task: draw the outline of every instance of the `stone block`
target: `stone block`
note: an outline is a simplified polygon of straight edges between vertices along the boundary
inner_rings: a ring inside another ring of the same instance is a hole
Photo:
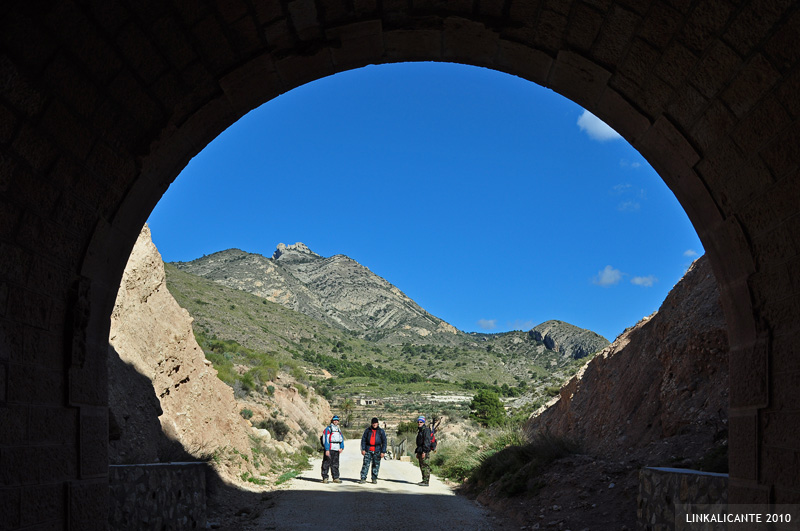
[[[760,483],[770,485],[780,486],[785,489],[796,490],[800,490],[800,450],[794,450],[789,448],[775,447],[764,445],[762,449],[762,456],[760,476]]]
[[[551,57],[539,51],[517,43],[500,40],[494,66],[498,69],[523,78],[541,85],[546,85],[553,62]]]
[[[308,40],[320,37],[322,33],[321,25],[318,19],[318,12],[314,0],[293,0],[288,3],[288,9],[294,29],[301,40]]]
[[[40,407],[35,406],[30,408],[30,419],[28,431],[28,438],[32,444],[71,444],[77,439],[77,409],[61,407]]]
[[[53,144],[38,130],[29,125],[25,125],[20,130],[15,137],[12,146],[14,151],[37,173],[45,173],[48,167],[55,161],[57,151]]]
[[[800,161],[800,131],[796,128],[791,128],[771,141],[759,151],[759,155],[769,169],[771,175],[774,180],[779,180],[783,178],[794,178],[796,181],[796,176],[792,177],[798,170],[798,161]]]
[[[505,3],[503,0],[484,0],[478,4],[478,13],[484,16],[492,17],[498,19],[502,19],[504,15]],[[463,0],[463,5],[461,5],[459,11],[463,13],[469,12],[472,8],[473,3],[468,0]]]
[[[449,17],[444,21],[443,48],[443,59],[458,62],[466,62],[481,66],[493,66],[499,42],[499,34],[495,31],[488,29],[484,24],[457,17]]]
[[[387,58],[393,60],[399,59],[408,60],[440,60],[442,56],[442,36],[441,31],[432,29],[424,30],[392,30],[384,33],[384,42]]]
[[[632,144],[636,142],[649,128],[651,124],[648,119],[619,94],[615,91],[609,88],[604,91],[598,103],[596,110],[598,116],[606,117],[613,117],[614,127]]]
[[[81,407],[79,419],[79,443],[80,465],[80,478],[106,477],[108,473],[108,409],[103,407]]]
[[[286,83],[286,88],[290,89],[314,80],[334,73],[335,69],[332,60],[329,49],[325,48],[320,50],[313,54],[305,56],[290,56],[277,62],[277,69],[283,79]]]
[[[331,51],[332,59],[337,68],[343,69],[360,66],[366,63],[381,63],[384,52],[382,25],[380,20],[371,20],[332,28],[326,31],[326,37],[330,40],[338,40],[340,46],[332,46]]]
[[[759,485],[754,482],[737,480],[731,477],[728,492],[729,503],[743,505],[747,504],[760,505],[769,505],[770,501],[770,487],[763,485]]]
[[[763,263],[768,264],[775,262],[785,262],[797,256],[797,249],[795,245],[796,234],[792,233],[788,224],[783,223],[772,225],[776,221],[769,209],[768,203],[764,201],[762,209],[748,211],[746,221],[743,216],[743,224],[750,220],[766,228],[766,232],[752,236],[752,244],[756,255]]]
[[[624,56],[629,52],[632,38],[641,22],[641,18],[638,14],[623,7],[619,4],[614,4],[604,15],[602,30],[592,45],[592,56],[598,63],[607,65],[612,64],[620,64]]]
[[[62,405],[64,400],[64,390],[63,371],[56,369],[52,369],[42,366],[32,366],[13,363],[9,363],[7,367],[8,371],[7,382],[7,402],[12,403],[22,403],[44,405]]]
[[[692,8],[692,13],[680,31],[679,40],[695,53],[701,54],[709,45],[723,30],[731,17],[733,6],[726,2],[704,2]]]
[[[603,25],[604,13],[594,6],[580,3],[575,6],[571,15],[569,21],[566,31],[566,40],[570,46],[580,51],[585,52],[590,50],[593,43],[599,34]]]
[[[353,0],[353,4],[355,12],[359,14],[373,13],[373,12],[377,11],[378,5],[378,0]]]
[[[73,112],[60,103],[54,103],[46,109],[41,123],[44,129],[48,132],[50,137],[55,139],[59,145],[64,147],[77,159],[84,159],[91,148],[95,138],[93,133],[85,127]]]
[[[791,126],[791,120],[786,114],[778,99],[773,95],[768,94],[756,104],[754,108],[744,117],[739,122],[735,129],[731,134],[731,138],[742,151],[754,152],[768,139],[778,136],[784,143],[787,139],[780,133],[788,128],[796,129]]]
[[[746,51],[755,46],[768,36],[769,32],[773,30],[773,26],[782,15],[784,10],[793,3],[775,2],[753,2],[746,5],[738,12],[730,23],[724,35],[725,40],[735,46],[742,55],[746,55]]]
[[[769,399],[768,392],[768,345],[762,340],[748,348],[731,348],[729,355],[730,409],[737,409],[766,407]]]
[[[64,521],[66,514],[66,501],[65,488],[63,484],[45,484],[21,488],[21,525],[26,526],[42,525],[51,522],[60,524]]]
[[[11,446],[24,444],[28,442],[28,406],[6,405],[0,407],[0,434],[0,445]],[[3,376],[4,366],[0,363],[0,390],[4,383]],[[0,400],[1,405],[3,400]]]
[[[79,529],[83,531],[105,531],[108,526],[108,494],[109,490],[107,478],[102,480],[72,482],[68,488],[68,521],[69,529]]]
[[[7,363],[0,361],[0,405],[4,405],[8,399],[8,370]]]
[[[659,49],[663,50],[667,46],[675,32],[682,22],[684,16],[674,7],[661,2],[652,4],[650,9],[641,20],[636,34]]]
[[[265,54],[257,57],[220,79],[220,84],[231,104],[239,112],[245,113],[280,94],[285,90],[276,69],[271,56]]]
[[[693,87],[687,84],[678,90],[677,94],[667,105],[666,110],[675,120],[678,127],[688,131],[705,111],[708,105],[708,100]]]
[[[731,411],[729,418],[729,462],[730,478],[742,481],[758,481],[758,415],[753,411],[738,413]],[[730,380],[733,381],[733,375]]]
[[[38,460],[45,452],[43,448],[38,448],[18,446],[12,446],[8,447],[0,447],[0,485],[9,486],[17,486],[36,484],[40,479],[37,472]]]
[[[198,48],[200,57],[205,61],[211,71],[218,71],[223,70],[230,65],[234,63],[233,59],[236,55],[230,43],[225,34],[225,30],[221,26],[217,13],[210,13],[205,16],[192,27],[192,31],[195,41],[194,45]]]
[[[84,367],[71,367],[68,371],[68,396],[69,404],[75,406],[101,406],[107,403],[108,392],[107,387],[107,377],[106,359],[97,357],[96,349],[91,349],[89,361]]]
[[[554,52],[561,48],[569,18],[564,14],[548,6],[541,10],[538,17],[534,18],[535,22],[535,27],[532,36],[532,43],[538,48]],[[550,5],[558,8],[559,4],[557,2]]]
[[[196,529],[205,528],[206,487],[205,480],[205,464],[201,463],[183,464],[127,465],[109,467],[109,525],[111,529],[136,529],[144,523],[148,523],[150,527],[172,529]]]
[[[78,473],[78,450],[74,443],[74,440],[65,440],[60,444],[38,447],[41,451],[33,467],[33,471],[39,479],[39,483],[47,483],[55,481],[69,481],[75,479]]]
[[[645,41],[641,39],[635,39],[631,45],[631,50],[626,56],[624,61],[619,69],[619,73],[625,77],[638,87],[642,87],[646,85],[648,79],[652,74],[653,65],[660,61],[661,52]]]
[[[295,43],[295,38],[292,32],[287,19],[278,19],[266,26],[263,31],[269,45],[273,48],[278,50],[291,47]]]
[[[738,118],[742,118],[754,108],[757,102],[761,100],[768,91],[773,88],[780,76],[763,56],[755,53],[749,60],[742,71],[735,76],[730,84],[721,95],[722,100]]]
[[[0,529],[15,529],[20,526],[21,518],[21,489],[16,487],[10,488],[0,487]]]
[[[550,74],[549,87],[586,108],[593,108],[605,90],[610,76],[609,72],[591,61],[573,52],[559,52]]]
[[[781,409],[776,403],[771,406],[779,410],[763,411],[760,416],[761,442],[762,445],[779,449],[785,449],[789,454],[791,451],[800,452],[800,409],[797,409],[798,401],[794,400],[790,407],[796,408],[792,410]],[[779,384],[796,386],[789,393],[796,395],[800,392],[800,374],[794,374],[792,378],[784,378],[777,382],[773,381],[773,389]]]
[[[402,462],[411,462],[411,458],[412,457],[408,456],[403,455],[405,456],[400,456],[400,459],[398,459]]]
[[[793,329],[774,336],[772,342],[772,360],[775,366],[780,367],[781,372],[772,376],[778,380],[787,377],[794,378],[794,374],[800,371],[800,348],[797,343],[797,331]],[[799,402],[796,398],[791,406],[789,403],[784,404],[784,400],[791,400],[789,393],[784,395],[785,390],[792,394],[791,388],[780,387],[778,392],[773,396],[778,402],[775,407],[796,407]]]

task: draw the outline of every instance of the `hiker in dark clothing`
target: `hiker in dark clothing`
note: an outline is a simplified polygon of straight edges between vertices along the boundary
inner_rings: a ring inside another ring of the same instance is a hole
[[[422,481],[417,485],[424,486],[429,486],[430,470],[430,463],[429,463],[431,448],[431,430],[425,423],[425,417],[421,415],[418,419],[418,433],[416,439],[416,446],[415,453],[419,463],[422,475]]]
[[[361,452],[364,457],[361,473],[361,478],[359,483],[364,484],[371,466],[371,475],[372,483],[376,485],[381,461],[386,452],[387,442],[385,431],[379,427],[379,419],[375,417],[371,421],[371,426],[364,431],[361,441]]]

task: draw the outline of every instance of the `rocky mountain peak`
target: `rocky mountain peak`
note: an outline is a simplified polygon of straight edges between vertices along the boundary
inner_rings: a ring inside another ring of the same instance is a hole
[[[275,251],[272,256],[273,260],[285,262],[306,262],[317,259],[323,258],[309,249],[306,245],[301,242],[296,243],[288,246],[283,243],[279,243]]]
[[[569,358],[579,359],[592,354],[604,348],[609,345],[609,341],[595,332],[577,327],[568,323],[556,320],[549,320],[533,328],[529,333],[532,338],[545,344],[548,349],[556,351]]]

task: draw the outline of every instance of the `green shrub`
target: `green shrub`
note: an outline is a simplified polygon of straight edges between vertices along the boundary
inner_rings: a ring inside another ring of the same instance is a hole
[[[284,421],[273,419],[267,419],[258,423],[256,427],[263,429],[267,429],[274,438],[279,441],[283,441],[288,433],[290,432],[290,428]]]
[[[253,416],[253,411],[247,408],[243,408],[240,412],[240,414],[244,419],[248,420],[252,418]]]

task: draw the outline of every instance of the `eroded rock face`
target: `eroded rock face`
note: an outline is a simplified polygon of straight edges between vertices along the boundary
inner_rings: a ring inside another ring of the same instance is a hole
[[[176,268],[267,299],[331,325],[356,332],[382,331],[396,343],[436,335],[444,337],[455,336],[458,332],[455,328],[427,312],[397,288],[354,260],[343,255],[325,258],[315,253],[301,242],[291,245],[279,244],[271,258],[234,249],[218,252],[190,262],[175,263]]]
[[[609,341],[605,338],[596,333],[561,321],[551,320],[534,327],[529,333],[533,339],[543,342],[548,349],[558,352],[568,358],[579,359],[591,355],[609,345]]]
[[[679,434],[694,433],[711,441],[715,435],[725,432],[728,414],[728,341],[717,285],[707,260],[702,256],[692,266],[681,281],[671,291],[658,311],[626,331],[589,363],[561,389],[560,395],[542,412],[528,421],[530,431],[547,431],[579,440],[592,450],[609,453],[644,446],[651,442]]]
[[[248,437],[250,426],[241,416],[231,388],[218,379],[216,371],[207,360],[194,338],[189,314],[176,303],[166,287],[164,269],[160,254],[151,241],[149,228],[145,226],[133,250],[125,270],[112,315],[109,351],[109,397],[112,439],[110,445],[111,463],[154,462],[180,458],[175,441],[189,454],[198,457],[223,449],[234,450],[246,456],[251,454]],[[230,471],[232,475],[242,473],[238,467]],[[246,462],[241,465],[248,470]]]

